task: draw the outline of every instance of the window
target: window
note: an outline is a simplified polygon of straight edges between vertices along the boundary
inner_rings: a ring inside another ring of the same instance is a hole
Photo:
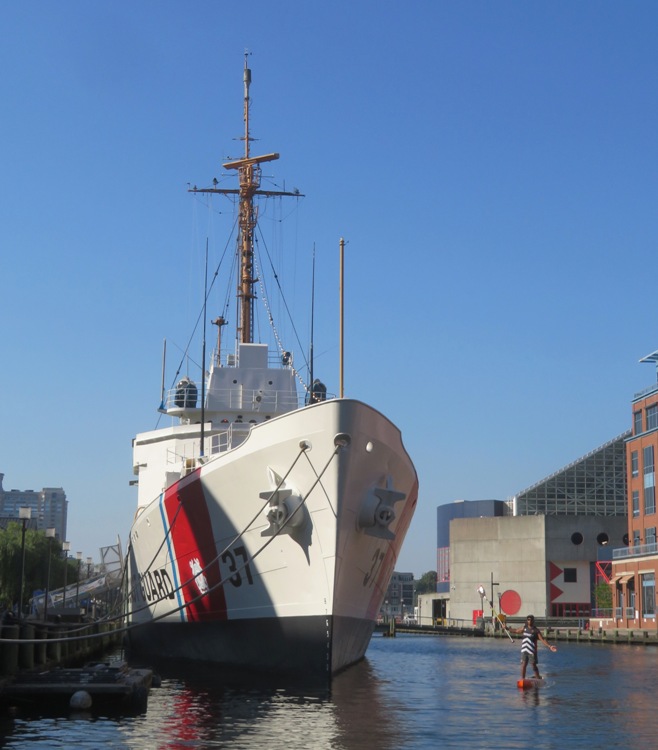
[[[591,614],[591,605],[588,603],[553,603],[551,606],[551,617],[589,617]]]
[[[449,582],[450,580],[449,553],[450,549],[448,546],[443,548],[438,548],[437,553],[437,583],[442,583]]]
[[[643,472],[645,476],[649,475],[653,475],[654,471],[654,449],[653,445],[648,445],[643,450]]]
[[[643,450],[644,493],[644,510],[645,514],[651,514],[655,513],[655,483],[654,460],[654,446],[646,446]]]
[[[631,454],[631,472],[633,477],[637,477],[639,474],[639,462],[638,451],[633,451]]]
[[[650,527],[645,529],[645,544],[650,545],[648,544],[655,545],[656,541],[656,527]]]
[[[642,609],[644,617],[655,617],[655,577],[654,573],[649,573],[641,576],[642,584]]]
[[[640,546],[641,542],[640,530],[634,530],[633,533],[633,546],[637,547]]]
[[[565,568],[563,576],[565,583],[577,583],[577,568]]]
[[[636,435],[642,433],[642,411],[637,411],[633,413],[633,434]]]
[[[639,500],[639,490],[632,490],[632,509],[633,517],[639,517],[640,513]]]
[[[654,404],[646,408],[646,427],[647,431],[652,430],[658,428],[658,404]]]

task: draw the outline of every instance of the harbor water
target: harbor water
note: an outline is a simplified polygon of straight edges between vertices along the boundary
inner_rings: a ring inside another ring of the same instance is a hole
[[[570,747],[653,747],[658,733],[658,714],[654,707],[658,646],[559,643],[555,654],[540,646],[540,667],[545,679],[541,689],[518,690],[520,643],[501,639],[399,635],[393,639],[374,635],[364,661],[337,676],[330,691],[295,688],[276,689],[250,684],[239,686],[219,685],[215,676],[196,669],[189,674],[163,673],[161,687],[151,689],[147,712],[132,716],[109,716],[96,712],[48,715],[47,705],[33,708],[29,714],[21,707],[14,718],[2,718],[0,746],[7,748],[113,748],[117,749],[262,748],[269,750],[308,748],[333,750],[470,748],[555,750]]]

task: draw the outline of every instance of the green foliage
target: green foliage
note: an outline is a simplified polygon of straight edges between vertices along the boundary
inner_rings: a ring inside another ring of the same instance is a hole
[[[25,534],[24,601],[26,605],[34,590],[46,590],[48,575],[48,559],[50,551],[50,590],[60,588],[64,581],[64,568],[66,563],[62,556],[61,543],[56,539],[49,540],[44,532],[27,528]],[[0,608],[9,607],[19,602],[22,561],[22,524],[18,522],[10,522],[5,530],[0,530]],[[67,574],[69,583],[76,580],[78,566],[68,560],[69,568]]]
[[[596,584],[594,591],[595,600],[597,609],[611,609],[613,605],[612,589],[608,583],[603,582]]]
[[[415,584],[416,594],[435,593],[436,591],[437,575],[436,571],[428,571],[422,575],[420,579]]]

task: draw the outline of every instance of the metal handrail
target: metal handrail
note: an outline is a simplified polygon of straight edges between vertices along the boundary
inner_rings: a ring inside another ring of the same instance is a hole
[[[220,403],[222,408],[229,410],[242,410],[246,412],[258,412],[266,409],[278,412],[296,409],[303,405],[305,394],[292,393],[289,391],[227,388],[212,390],[209,394],[213,400]],[[186,410],[201,409],[200,400],[200,389],[196,385],[194,391],[188,397],[178,388],[168,390],[165,394],[163,409],[167,411],[181,409]]]
[[[632,557],[655,554],[658,553],[658,543],[654,542],[649,544],[639,545],[635,545],[631,547],[618,548],[613,550],[613,559],[622,559]]]

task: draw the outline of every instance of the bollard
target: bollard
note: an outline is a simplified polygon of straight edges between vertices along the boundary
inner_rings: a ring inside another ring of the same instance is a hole
[[[15,674],[18,670],[18,655],[19,651],[17,642],[15,643],[2,642],[0,645],[0,675],[10,675]],[[2,626],[1,633],[3,639],[13,639],[17,640],[19,636],[19,624],[7,624]]]
[[[33,669],[35,661],[35,644],[31,643],[21,643],[19,646],[19,669]],[[34,639],[35,633],[35,628],[33,624],[25,622],[21,622],[19,630],[21,640],[30,641]]]
[[[60,638],[60,629],[58,628],[49,627],[47,633],[48,642],[47,643],[47,657],[48,661],[53,662],[57,665],[61,662],[61,643],[55,639]]]
[[[35,638],[41,640],[35,644],[35,651],[34,655],[35,665],[42,666],[47,663],[47,634],[48,630],[46,625],[40,625],[35,628]]]

